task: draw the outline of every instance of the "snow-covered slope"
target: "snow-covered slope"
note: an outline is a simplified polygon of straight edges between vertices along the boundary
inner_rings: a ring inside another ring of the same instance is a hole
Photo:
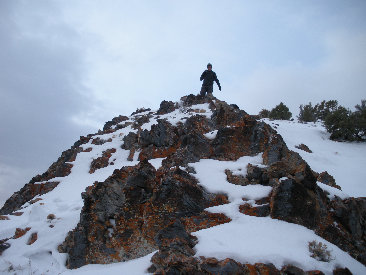
[[[83,202],[81,195],[89,185],[106,180],[115,170],[125,166],[132,166],[138,163],[138,152],[134,153],[132,160],[129,150],[122,149],[123,138],[131,132],[137,133],[138,130],[132,127],[132,123],[147,113],[152,115],[149,121],[141,125],[140,130],[150,130],[152,125],[157,124],[159,119],[165,119],[173,125],[184,123],[187,118],[198,114],[210,118],[213,112],[208,103],[192,105],[189,109],[185,107],[181,106],[168,114],[157,115],[155,111],[148,111],[131,116],[124,124],[131,122],[126,128],[118,129],[118,124],[112,127],[119,130],[110,133],[95,135],[93,139],[98,137],[106,142],[100,145],[92,144],[92,140],[82,145],[83,151],[77,154],[70,174],[65,177],[53,178],[52,181],[59,181],[57,187],[48,193],[35,197],[32,203],[26,203],[19,212],[24,212],[20,215],[4,215],[0,221],[0,239],[6,239],[10,247],[3,251],[0,261],[0,274],[96,274],[102,272],[106,274],[146,274],[153,253],[138,259],[125,262],[105,265],[87,265],[75,270],[68,270],[65,265],[67,254],[58,252],[58,247],[65,239],[69,231],[73,230],[79,221]],[[224,170],[229,169],[238,175],[246,175],[246,167],[248,163],[265,167],[261,155],[251,157],[246,156],[234,161],[224,161],[209,159],[204,159],[188,165],[196,170],[196,174],[192,174],[207,191],[214,193],[228,193],[228,204],[208,208],[207,211],[214,213],[223,213],[233,221],[193,233],[199,241],[195,248],[198,256],[215,257],[219,259],[231,258],[242,263],[272,263],[279,269],[286,264],[293,264],[307,270],[321,270],[329,275],[335,267],[347,267],[355,274],[366,274],[366,267],[336,246],[328,242],[303,226],[273,219],[269,217],[257,217],[245,215],[239,212],[239,206],[245,198],[247,204],[255,206],[255,201],[267,196],[273,189],[269,186],[256,185],[240,186],[228,182]],[[366,196],[365,180],[366,176],[366,144],[331,142],[320,124],[302,124],[286,121],[266,121],[280,133],[290,149],[296,151],[310,164],[311,168],[317,172],[327,171],[336,178],[336,183],[342,187],[343,192],[326,185],[328,192],[347,197],[344,193],[355,197]],[[318,261],[310,256],[307,243],[314,240],[321,241],[331,249],[333,259],[329,262]],[[91,161],[101,157],[107,149],[115,149],[109,160],[109,165],[90,174]],[[161,166],[163,158],[156,158],[148,161],[157,169]],[[302,143],[306,144],[314,153],[308,153],[294,147]],[[206,139],[215,139],[218,129],[205,133]],[[19,238],[13,238],[17,228],[26,232],[18,231]]]
[[[284,139],[289,149],[299,153],[306,162],[308,162],[312,169],[317,172],[321,172],[326,171],[335,178],[337,185],[341,186],[343,192],[352,197],[366,197],[366,143],[358,142],[337,142],[329,139],[330,134],[325,129],[320,122],[316,123],[308,123],[304,124],[293,121],[270,120],[266,119],[264,121],[274,127]],[[308,153],[295,147],[303,143],[308,146],[312,153]]]

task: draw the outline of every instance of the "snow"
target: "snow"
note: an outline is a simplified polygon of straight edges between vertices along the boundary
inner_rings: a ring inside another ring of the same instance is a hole
[[[217,134],[218,130],[215,130],[204,134],[205,137],[209,139],[215,139]]]
[[[71,170],[71,174],[66,177],[55,178],[51,180],[61,182],[54,190],[37,198],[42,199],[32,204],[26,203],[20,211],[25,212],[20,216],[7,215],[10,220],[0,220],[0,239],[12,237],[16,228],[31,228],[23,237],[9,240],[11,247],[4,251],[0,259],[0,273],[15,274],[146,274],[153,253],[131,261],[106,265],[88,265],[71,271],[65,267],[66,255],[58,252],[57,248],[64,240],[68,232],[75,228],[80,218],[80,214],[83,204],[81,193],[96,181],[105,181],[115,170],[125,166],[137,165],[139,151],[135,151],[133,161],[127,161],[130,152],[121,148],[124,136],[137,130],[128,126],[112,133],[95,135],[104,140],[113,139],[101,145],[95,145],[90,142],[81,146],[83,149],[92,148],[91,152],[82,152],[78,154]],[[239,212],[239,206],[245,203],[255,206],[255,200],[268,196],[272,187],[257,185],[240,186],[227,182],[226,169],[230,170],[235,175],[246,176],[248,163],[262,167],[262,154],[252,157],[246,156],[234,161],[221,161],[209,159],[203,159],[198,162],[189,164],[197,171],[194,175],[208,192],[228,194],[229,204],[208,208],[207,211],[224,214],[231,218],[232,222],[192,233],[200,239],[195,248],[198,256],[215,257],[221,259],[229,257],[244,263],[271,262],[279,268],[285,264],[293,264],[307,270],[319,269],[329,274],[337,266],[347,266],[355,274],[366,274],[366,267],[335,246],[322,239],[312,231],[301,226],[265,217],[260,218],[245,215]],[[312,169],[318,172],[328,171],[336,179],[336,183],[342,187],[342,191],[318,182],[319,186],[328,193],[331,200],[335,195],[343,199],[352,196],[366,196],[365,180],[366,174],[366,143],[343,143],[331,141],[324,128],[318,123],[301,124],[294,122],[264,120],[276,128],[283,137],[289,148],[299,153],[310,165]],[[149,122],[142,125],[142,129],[150,130],[152,125],[157,124],[157,119],[165,119],[172,124],[184,123],[189,116],[200,115],[209,117],[213,114],[208,104],[199,104],[188,108],[181,106],[173,112],[163,115],[157,115],[151,111],[132,116],[127,122],[131,122],[139,116],[148,114],[152,115]],[[314,240],[324,243],[332,250],[333,261],[327,263],[318,261],[310,257],[308,243]],[[115,163],[89,174],[90,164],[93,159],[102,156],[103,151],[113,148],[117,149],[109,161]],[[148,160],[157,170],[161,167],[164,157]],[[306,144],[314,153],[308,153],[294,147],[302,143]],[[38,237],[37,241],[31,245],[26,245],[32,233],[37,233]],[[217,130],[205,134],[206,138],[212,139],[216,138]],[[110,233],[114,231],[115,221],[111,219]],[[51,220],[47,219],[48,214],[55,214],[55,219]]]
[[[153,167],[154,165],[154,167],[157,171],[162,165],[162,161],[166,158],[157,158],[153,159],[150,159],[149,162]]]
[[[327,193],[329,194],[328,196],[330,200],[334,199],[335,196],[339,197],[343,200],[349,197],[346,193],[338,189],[322,183],[321,182],[317,182],[317,185],[321,188]]]
[[[350,142],[338,142],[330,140],[325,128],[319,123],[308,123],[304,124],[293,121],[285,121],[277,120],[271,121],[265,118],[263,121],[269,124],[273,127],[275,126],[277,131],[283,138],[289,148],[294,151],[299,153],[302,157],[310,166],[315,172],[321,172],[326,171],[335,178],[336,184],[340,186],[345,193],[353,197],[366,197],[366,184],[365,180],[366,176],[366,143]],[[307,145],[313,153],[308,153],[294,147],[302,143]]]
[[[260,154],[255,157],[244,156],[236,161],[221,161],[210,159],[202,159],[198,162],[189,164],[191,166],[197,171],[197,175],[194,176],[199,180],[199,184],[205,187],[208,192],[215,193],[224,193],[228,195],[229,200],[234,200],[243,198],[255,200],[266,196],[271,192],[271,187],[258,185],[241,186],[232,184],[226,181],[225,169],[234,170],[240,169],[245,176],[246,172],[246,168],[249,163],[258,165],[262,165],[262,155]]]
[[[9,240],[11,247],[4,251],[0,259],[0,273],[7,271],[10,266],[14,269],[14,273],[18,274],[23,271],[26,274],[30,273],[35,274],[56,274],[61,273],[68,269],[65,267],[66,255],[58,252],[57,246],[63,242],[68,232],[74,228],[79,221],[80,216],[80,212],[83,206],[83,201],[80,194],[85,191],[86,187],[91,186],[96,181],[103,181],[113,174],[113,171],[124,166],[132,166],[138,163],[136,157],[132,162],[127,160],[130,151],[120,148],[123,141],[123,136],[134,130],[130,126],[112,133],[98,136],[105,140],[112,139],[112,141],[99,145],[88,143],[81,146],[85,149],[92,148],[91,152],[80,152],[73,163],[71,174],[66,177],[58,177],[51,180],[60,182],[54,190],[41,196],[35,197],[43,199],[33,204],[26,203],[20,211],[25,212],[20,216],[14,216],[8,215],[10,220],[0,220],[0,239],[8,238],[13,236],[16,228],[32,227],[30,231],[20,238]],[[92,160],[102,155],[102,152],[111,148],[115,148],[116,152],[112,154],[110,161],[113,160],[114,164],[101,169],[97,169],[93,174],[89,174],[90,164]],[[38,238],[36,242],[31,245],[25,245],[33,232],[37,232]],[[51,221],[47,219],[47,215],[53,213],[57,218]],[[51,229],[50,225],[54,225]]]
[[[250,163],[257,165],[261,164],[262,157],[260,153],[257,157],[242,157],[235,162],[231,161],[221,161],[209,159],[204,159],[190,165],[194,167],[196,172],[195,177],[199,180],[199,184],[205,187],[209,192],[224,193],[228,195],[230,203],[205,209],[213,213],[222,213],[231,218],[231,222],[209,228],[192,233],[198,238],[198,243],[195,247],[196,256],[214,257],[220,260],[231,258],[242,263],[273,263],[278,269],[287,264],[293,264],[305,270],[321,270],[327,274],[332,274],[333,269],[340,267],[348,267],[355,274],[366,274],[366,267],[337,247],[318,236],[312,231],[302,226],[266,217],[256,217],[245,215],[239,212],[239,206],[244,204],[243,197],[250,205],[255,205],[255,200],[268,196],[271,191],[271,187],[258,185],[240,186],[227,182],[225,173],[225,169],[243,169]],[[310,257],[308,243],[314,240],[327,245],[333,258],[330,262],[322,262]]]
[[[172,112],[162,115],[155,115],[151,118],[149,122],[142,125],[141,130],[146,130],[150,131],[151,130],[151,126],[156,124],[158,123],[158,119],[164,119],[166,120],[174,126],[175,126],[179,123],[185,123],[186,119],[194,115],[201,115],[210,118],[212,114],[212,112],[209,107],[209,103],[203,103],[205,104],[200,104],[194,105],[193,104],[191,108],[183,108],[182,106]]]
[[[118,275],[123,274],[133,275],[150,274],[146,271],[151,265],[150,261],[152,256],[157,252],[155,251],[143,257],[125,262],[109,264],[107,265],[97,264],[93,264],[87,265],[75,270],[69,270],[60,274],[67,275],[71,275],[75,274],[80,275],[99,275],[102,273],[110,275],[114,275],[114,274]]]

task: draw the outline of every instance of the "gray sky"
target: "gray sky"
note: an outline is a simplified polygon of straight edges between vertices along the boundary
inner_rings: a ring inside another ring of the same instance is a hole
[[[181,96],[191,93],[198,93],[200,86],[199,77],[208,62],[212,63],[223,88],[221,92],[214,88],[214,96],[231,103],[235,103],[251,114],[256,114],[263,108],[271,109],[281,101],[288,105],[293,113],[297,114],[299,105],[311,102],[316,103],[324,99],[336,99],[344,106],[351,108],[366,97],[366,1],[308,0],[290,1],[240,1],[148,1],[62,1],[36,0],[32,1],[2,0],[0,7],[0,204],[35,175],[41,173],[81,136],[97,131],[107,121],[120,114],[128,115],[139,107],[157,108],[163,99],[177,101]]]

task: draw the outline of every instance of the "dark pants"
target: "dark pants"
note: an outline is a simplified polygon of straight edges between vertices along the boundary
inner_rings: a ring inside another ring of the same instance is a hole
[[[202,86],[200,93],[201,96],[205,96],[207,94],[205,93],[210,94],[212,95],[213,91],[213,85],[209,86]]]

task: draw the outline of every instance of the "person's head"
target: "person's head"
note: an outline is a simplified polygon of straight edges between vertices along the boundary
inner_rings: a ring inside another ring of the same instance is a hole
[[[212,64],[210,63],[207,64],[207,68],[210,72],[212,69]]]

